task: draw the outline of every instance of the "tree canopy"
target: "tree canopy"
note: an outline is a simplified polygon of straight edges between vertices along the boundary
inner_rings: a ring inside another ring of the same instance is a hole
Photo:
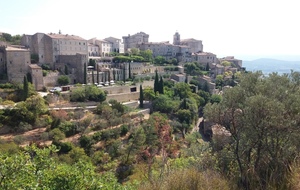
[[[207,104],[204,110],[204,114],[207,120],[223,125],[231,134],[231,144],[223,145],[228,147],[219,153],[219,157],[222,167],[226,165],[232,165],[229,171],[233,173],[238,171],[243,188],[250,189],[256,188],[265,189],[267,185],[279,188],[282,184],[286,184],[288,167],[291,162],[299,153],[299,147],[298,138],[300,134],[299,127],[300,122],[299,118],[300,112],[300,73],[294,71],[290,74],[280,75],[273,73],[266,77],[259,72],[243,74],[239,85],[225,91],[221,103]],[[231,161],[226,159],[230,157],[235,158]]]

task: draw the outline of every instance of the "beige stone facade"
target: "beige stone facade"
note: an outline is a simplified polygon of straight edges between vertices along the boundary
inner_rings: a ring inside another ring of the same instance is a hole
[[[150,50],[153,52],[153,57],[162,56],[167,60],[173,59],[174,58],[178,60],[178,61],[187,62],[191,61],[191,54],[190,49],[188,46],[176,45],[171,44],[167,41],[165,42],[153,42],[137,44],[137,46],[136,47],[144,51],[149,49]]]
[[[44,86],[44,84],[43,77],[42,68],[36,64],[30,64],[29,67],[29,72],[31,75],[32,79],[32,83],[36,90],[42,90]]]
[[[124,50],[126,52],[127,52],[132,48],[137,48],[137,45],[143,43],[148,43],[149,41],[149,35],[143,32],[138,32],[140,33],[137,33],[133,35],[128,34],[128,36],[123,36]]]
[[[36,90],[41,90],[43,87],[43,81],[42,70],[39,66],[35,64],[31,64],[30,55],[30,51],[24,47],[19,46],[1,46],[0,49],[0,71],[1,77],[2,79],[12,83],[22,83],[25,75],[26,77],[28,73],[32,75],[31,76],[32,82]]]
[[[27,47],[29,47],[32,54],[37,54],[39,57],[39,63],[47,63],[51,64],[61,62],[59,59],[59,55],[76,55],[77,53],[84,54],[88,55],[88,45],[86,40],[78,36],[65,34],[60,34],[51,33],[47,34],[41,33],[37,33],[33,35],[23,35],[21,40],[21,44]]]
[[[116,38],[112,37],[107,37],[109,38],[105,38],[104,40],[111,43],[112,45],[112,52],[123,53],[124,53],[124,45],[121,40],[121,39]]]
[[[200,53],[193,53],[192,55],[193,61],[195,61],[202,64],[204,66],[206,66],[208,63],[211,69],[213,63],[217,63],[218,60],[217,59],[216,55],[212,53],[208,52],[202,52]]]
[[[192,38],[188,39],[184,39],[180,41],[180,45],[184,45],[189,47],[191,52],[194,53],[203,52],[203,45],[201,40],[197,40]]]
[[[65,66],[67,66],[70,73],[71,82],[70,80],[70,82],[75,84],[78,83],[83,83],[84,81],[84,65],[87,64],[88,64],[88,58],[87,54],[82,54],[78,53],[75,55],[61,55],[57,58],[62,62],[56,63],[55,62],[54,68],[59,70],[63,71]]]
[[[28,71],[28,67],[31,63],[30,58],[30,52],[28,49],[24,49],[13,47],[1,47],[0,54],[0,61],[2,58],[1,65],[1,73],[6,73],[8,82],[17,83],[22,83],[25,75],[26,75]]]
[[[88,55],[91,57],[95,57],[93,56],[98,57],[99,57],[101,56],[100,49],[98,45],[92,43],[88,43]]]
[[[109,56],[110,53],[113,52],[113,43],[112,43],[108,41],[95,38],[91,38],[93,39],[88,40],[88,44],[89,43],[95,46],[98,46],[98,50],[99,54],[97,54],[101,57],[105,57]]]

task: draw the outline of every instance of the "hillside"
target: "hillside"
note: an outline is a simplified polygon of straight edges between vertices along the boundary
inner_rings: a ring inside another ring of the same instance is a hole
[[[257,71],[261,70],[264,74],[268,74],[273,72],[277,72],[280,74],[286,73],[290,73],[291,70],[298,71],[300,71],[300,61],[289,61],[274,59],[264,58],[260,58],[262,59],[258,59],[250,61],[243,61],[243,66],[247,68],[245,69],[248,71]]]

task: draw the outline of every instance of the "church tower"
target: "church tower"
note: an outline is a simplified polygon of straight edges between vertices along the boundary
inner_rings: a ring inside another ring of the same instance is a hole
[[[173,45],[180,45],[180,35],[176,30],[176,32],[173,36]]]

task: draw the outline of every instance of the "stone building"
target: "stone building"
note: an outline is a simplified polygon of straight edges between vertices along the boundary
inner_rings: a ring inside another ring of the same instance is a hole
[[[203,45],[201,40],[197,40],[193,38],[186,39],[182,39],[181,41],[180,36],[180,35],[177,31],[173,36],[173,44],[176,45],[181,45],[189,47],[191,53],[194,53],[203,52]]]
[[[30,55],[30,51],[24,47],[18,46],[1,46],[0,49],[0,71],[1,79],[7,81],[11,83],[22,83],[25,75],[26,76],[29,72],[31,75],[32,81],[36,90],[41,90],[43,86],[43,81],[42,72],[41,68],[37,65],[33,64],[31,64]],[[34,69],[34,73],[32,72]]]
[[[42,90],[44,86],[43,77],[42,68],[36,64],[30,64],[29,67],[29,71],[28,71],[31,75],[31,77],[32,83],[35,89],[38,90]]]
[[[33,54],[37,54],[39,58],[39,63],[43,64],[44,63],[49,63],[52,67],[54,63],[62,62],[59,59],[59,55],[76,55],[77,53],[84,54],[88,55],[88,45],[86,40],[78,36],[58,33],[59,34],[51,33],[47,34],[41,33],[37,33],[33,35],[23,35],[21,40],[21,44],[29,48],[32,55]]]
[[[111,43],[112,45],[112,52],[123,53],[124,53],[124,45],[121,40],[121,39],[116,38],[112,37],[107,37],[109,38],[105,38],[104,40]]]
[[[63,71],[65,67],[67,67],[69,72],[70,72],[69,76],[71,79],[71,81],[70,82],[75,84],[78,83],[84,83],[84,67],[85,63],[87,66],[88,62],[88,58],[87,54],[77,53],[74,55],[59,55],[58,58],[61,61],[57,63],[55,63],[54,67],[59,70]]]
[[[178,61],[187,62],[191,61],[191,55],[190,48],[187,46],[179,45],[175,45],[171,44],[168,41],[164,42],[152,42],[136,44],[138,45],[136,47],[143,51],[148,50],[148,49],[152,51],[153,55],[153,57],[161,56],[165,58],[167,60],[173,59],[174,58],[178,60]]]
[[[198,53],[193,53],[192,56],[193,59],[192,60],[197,62],[203,65],[204,66],[206,66],[208,63],[210,68],[211,68],[213,63],[217,63],[218,61],[218,60],[215,54],[208,52],[200,52]]]
[[[109,56],[110,53],[115,52],[120,53],[124,53],[124,45],[120,39],[112,37],[108,37],[103,40],[95,38],[88,40],[88,52],[89,56],[94,57],[92,56],[105,57]]]
[[[98,45],[92,43],[88,43],[88,55],[91,57],[95,57],[93,56],[98,57],[99,57],[101,56],[100,49]]]
[[[149,35],[143,32],[138,32],[140,33],[137,33],[133,35],[128,34],[128,36],[124,36],[122,37],[123,39],[124,47],[124,51],[127,52],[132,48],[137,48],[137,45],[143,43],[148,43],[149,41]]]
[[[100,52],[97,54],[101,57],[105,57],[109,56],[110,53],[113,52],[113,43],[112,43],[108,41],[95,38],[91,38],[93,39],[88,40],[88,43],[92,45],[94,45],[89,47],[94,47],[96,49],[98,46],[98,50],[96,51]],[[89,50],[89,54],[91,54],[91,53]],[[91,56],[93,55],[89,55]]]
[[[8,46],[9,47],[3,46],[2,46],[0,51],[0,55],[1,73],[2,74],[7,76],[7,80],[8,82],[17,83],[22,83],[25,75],[26,75],[28,71],[28,67],[31,63],[30,58],[30,52],[28,49],[24,49]]]
[[[233,64],[233,66],[237,67],[238,69],[242,68],[242,60],[240,60],[233,57],[235,56],[226,56],[228,57],[220,58],[219,61],[221,64],[223,61],[227,61]]]

